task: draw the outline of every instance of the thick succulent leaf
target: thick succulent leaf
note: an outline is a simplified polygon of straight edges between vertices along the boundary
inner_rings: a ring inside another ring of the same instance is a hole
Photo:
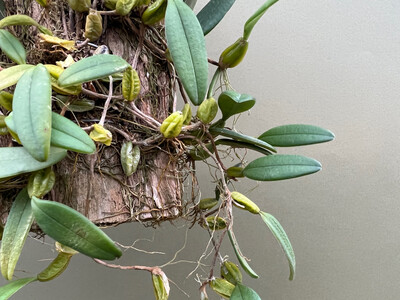
[[[246,259],[242,253],[239,247],[238,243],[232,230],[229,229],[228,231],[228,235],[231,243],[233,247],[234,251],[241,266],[246,273],[253,278],[257,278],[259,277],[253,270],[248,263]]]
[[[223,18],[232,6],[236,0],[210,0],[207,4],[197,15],[199,21],[203,31],[204,35],[207,35]]]
[[[252,289],[239,283],[240,284],[237,284],[230,298],[230,300],[261,300],[261,299],[257,293]]]
[[[60,252],[57,256],[49,265],[49,266],[37,275],[38,280],[43,282],[52,280],[60,275],[65,271],[69,264],[70,260],[73,255],[73,254],[68,253]]]
[[[106,54],[96,55],[84,58],[73,64],[69,67],[62,73],[58,79],[58,84],[62,87],[70,86],[93,80],[102,78],[113,74],[119,72],[124,71],[129,65],[125,60],[118,56],[114,55]]]
[[[4,69],[0,72],[0,90],[2,90],[15,84],[16,84],[23,74],[28,70],[34,67],[35,66],[31,65],[25,64],[27,65],[20,65],[14,66]]]
[[[0,288],[0,300],[7,300],[19,290],[26,285],[32,282],[37,280],[37,278],[35,277],[31,277],[29,278],[23,278],[16,280],[12,281],[6,285],[1,287]]]
[[[60,108],[60,109],[64,108],[65,105],[69,111],[76,112],[84,112],[89,111],[94,109],[95,105],[95,101],[87,99],[82,99],[76,100],[70,103],[69,102],[69,97],[61,96],[63,95],[58,95],[57,98],[57,104]]]
[[[86,132],[72,121],[58,114],[53,112],[52,115],[52,124],[51,145],[81,153],[91,154],[97,149],[93,141]]]
[[[264,157],[258,158],[247,165],[244,170],[244,175],[248,178],[261,181],[273,181],[294,178],[318,172],[321,168],[321,164],[317,161],[311,158],[298,155],[270,155]]]
[[[210,132],[214,135],[220,135],[234,139],[234,140],[249,143],[254,145],[260,147],[264,148],[272,152],[276,152],[275,148],[269,144],[263,141],[256,138],[245,135],[225,128],[215,127],[210,127]]]
[[[294,280],[296,262],[295,261],[295,255],[291,244],[287,235],[278,220],[273,216],[269,214],[264,212],[260,212],[260,215],[265,223],[267,225],[282,248],[284,252],[289,264],[290,272],[289,280]]]
[[[16,37],[6,30],[0,29],[0,47],[1,49],[10,59],[19,64],[25,64],[26,62],[26,52],[23,46],[19,40]]]
[[[52,35],[52,33],[50,30],[36,22],[35,20],[30,17],[26,15],[18,14],[14,15],[11,15],[4,18],[0,20],[0,29],[6,27],[10,26],[19,25],[36,26],[40,32],[44,33],[45,34]]]
[[[13,102],[13,118],[18,136],[22,144],[31,155],[36,159],[43,162],[47,160],[50,148],[51,128],[51,123],[52,119],[51,112],[51,89],[50,76],[47,70],[43,65],[39,64],[36,67],[25,72],[18,82],[14,93]]]
[[[241,94],[237,92],[232,90],[228,90],[221,93],[218,99],[218,104],[220,108],[223,115],[223,120],[226,120],[233,115],[241,113],[250,109],[253,107],[256,101],[255,98],[250,95],[245,94]]]
[[[264,148],[259,147],[249,143],[238,141],[237,141],[230,139],[218,139],[215,143],[216,145],[220,145],[229,146],[233,148],[245,148],[259,152],[265,155],[270,155],[273,153],[268,150]]]
[[[122,252],[107,235],[94,224],[84,216],[75,210],[67,206],[57,202],[44,200],[32,197],[32,209],[36,221],[45,234],[62,244],[90,257],[107,260],[112,260],[121,256]]]
[[[286,147],[307,145],[326,142],[333,140],[335,136],[331,131],[315,126],[311,125],[299,124],[293,124],[289,125],[286,125],[275,127],[265,132],[257,138],[262,140],[274,146],[282,147]]]
[[[185,3],[193,10],[197,2],[197,0],[184,0]]]
[[[51,147],[48,159],[44,162],[40,162],[35,159],[28,153],[24,147],[0,147],[0,178],[6,178],[25,173],[35,171],[46,168],[58,162],[66,156],[67,151],[59,148]]]
[[[277,0],[267,0],[245,23],[244,28],[243,38],[246,40],[248,39],[254,27],[259,20],[270,7],[277,2],[279,1]]]
[[[30,198],[26,189],[23,189],[17,196],[12,205],[4,230],[0,251],[0,258],[1,272],[4,278],[8,280],[12,280],[15,268],[19,258],[26,239],[31,227],[33,221],[33,217]]]
[[[166,36],[169,50],[177,73],[190,99],[194,105],[200,105],[204,99],[207,91],[208,71],[208,63],[203,32],[199,23],[192,10],[181,0],[169,0],[165,18]]]

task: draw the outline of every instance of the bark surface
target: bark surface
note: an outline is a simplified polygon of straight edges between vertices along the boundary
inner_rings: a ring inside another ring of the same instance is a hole
[[[89,155],[80,155],[70,152],[67,158],[53,167],[57,177],[53,190],[46,198],[63,203],[82,213],[97,224],[117,224],[132,221],[146,221],[157,222],[178,217],[182,211],[182,183],[187,170],[187,162],[164,140],[155,145],[142,144],[143,139],[157,133],[146,130],[143,121],[132,115],[127,117],[122,104],[115,101],[110,106],[111,115],[115,116],[120,112],[126,119],[122,125],[119,118],[106,118],[105,127],[113,132],[113,144],[109,147],[99,145],[97,154]],[[115,16],[103,16],[103,34],[96,45],[107,45],[112,53],[123,57],[137,70],[141,81],[141,93],[135,103],[142,112],[161,122],[166,118],[171,110],[174,88],[174,77],[170,73],[167,60],[162,55],[165,48],[161,26],[156,29],[145,28],[132,19]],[[60,38],[84,41],[83,33],[86,14],[76,13],[68,9],[66,1],[53,1],[49,9],[43,9],[34,1],[6,0],[7,14],[27,14],[53,31]],[[47,47],[40,43],[35,28],[21,29],[15,26],[9,29],[23,41],[28,51],[28,63],[53,63],[57,60],[64,60],[68,52],[58,47]],[[127,136],[141,145],[141,158],[137,172],[128,178],[124,175],[121,167],[119,151],[120,146]],[[13,190],[12,185],[2,182],[0,186],[0,214],[4,220],[17,190]],[[81,127],[88,126],[84,119],[98,117],[90,113],[83,116],[66,111],[66,116],[73,120],[76,116]],[[92,55],[93,48],[84,45],[79,52],[80,56]],[[12,142],[9,136],[0,136],[0,146],[10,146]],[[85,84],[86,89],[101,93],[101,88],[95,84]],[[102,106],[106,100],[87,95],[85,97],[96,101],[96,106]],[[63,109],[53,104],[53,110],[59,112]],[[23,177],[18,182],[21,186],[27,179]],[[124,136],[121,131],[131,128]],[[130,127],[125,124],[137,124]],[[102,8],[99,0],[98,9]]]

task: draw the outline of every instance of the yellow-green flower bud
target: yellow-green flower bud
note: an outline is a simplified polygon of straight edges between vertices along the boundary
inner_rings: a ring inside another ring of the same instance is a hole
[[[203,124],[208,124],[214,119],[218,112],[218,105],[216,101],[213,97],[212,97],[203,101],[200,105],[197,111],[197,116]]]
[[[112,141],[112,136],[111,132],[107,130],[102,126],[98,124],[94,124],[94,127],[89,136],[95,141],[98,142],[100,142],[106,145],[106,146],[110,146]]]
[[[168,117],[164,120],[160,127],[160,131],[164,136],[166,138],[173,138],[177,137],[180,133],[181,132],[184,120],[182,113],[182,112],[178,111],[173,113]]]
[[[225,261],[221,266],[221,276],[225,279],[231,283],[235,285],[242,282],[242,275],[237,265],[232,262],[228,261]]]
[[[84,36],[92,42],[93,42],[99,39],[102,33],[103,28],[102,25],[102,18],[100,14],[97,11],[91,10],[90,14],[86,17],[85,31]]]
[[[161,21],[165,16],[167,5],[167,0],[156,0],[155,2],[146,8],[142,15],[142,22],[147,25],[153,25]]]
[[[209,284],[212,290],[218,294],[220,296],[226,299],[228,299],[230,298],[232,294],[234,289],[235,289],[235,285],[224,279],[220,278],[214,278],[216,279],[212,280]]]
[[[186,103],[183,108],[182,113],[184,121],[183,124],[185,125],[189,125],[191,121],[192,114],[191,111],[191,107],[189,103]]]
[[[243,170],[243,168],[239,167],[229,167],[226,172],[228,177],[235,178],[239,178],[244,177]]]
[[[218,216],[210,216],[206,218],[206,224],[203,224],[212,230],[221,230],[226,228],[227,225],[226,220]]]
[[[34,196],[38,198],[42,198],[45,195],[53,188],[55,181],[55,173],[50,169],[52,168],[45,168],[47,169],[40,170],[35,172],[31,174],[28,181],[27,190],[30,197]]]
[[[220,56],[219,63],[220,68],[224,69],[228,68],[232,68],[238,65],[243,59],[248,49],[248,41],[241,37],[233,44],[224,50]]]
[[[233,203],[236,206],[240,208],[248,211],[254,214],[256,214],[260,213],[260,208],[252,201],[242,194],[238,192],[235,191],[231,193],[232,199],[234,200]]]
[[[214,198],[203,198],[205,199],[201,199],[198,205],[199,209],[203,210],[207,210],[212,208],[216,205],[218,204],[218,200]]]

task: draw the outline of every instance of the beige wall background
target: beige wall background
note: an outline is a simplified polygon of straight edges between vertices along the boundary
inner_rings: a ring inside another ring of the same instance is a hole
[[[256,27],[250,39],[250,47],[244,62],[230,72],[231,83],[238,91],[254,95],[258,102],[249,117],[243,116],[237,125],[242,131],[255,136],[274,126],[292,123],[314,124],[332,130],[336,135],[336,140],[330,143],[294,149],[280,149],[280,153],[296,153],[317,158],[323,165],[323,170],[317,174],[287,181],[258,184],[244,180],[237,187],[258,203],[263,210],[271,213],[279,219],[290,238],[296,253],[297,275],[293,283],[287,280],[289,273],[286,261],[279,247],[260,219],[240,211],[235,210],[235,231],[244,253],[252,259],[252,265],[262,278],[256,280],[245,276],[244,282],[256,290],[262,299],[291,300],[399,299],[400,239],[399,197],[400,161],[399,117],[400,107],[400,2],[393,0],[370,1],[360,0],[281,0],[270,9]],[[47,284],[34,283],[15,295],[13,299],[97,299],[154,299],[150,275],[142,272],[109,270],[82,256],[73,259],[69,269],[59,278]],[[106,231],[117,241],[129,245],[139,238],[134,247],[149,251],[158,251],[167,253],[150,255],[132,250],[127,251],[118,263],[157,265],[167,263],[184,244],[186,231],[182,224],[163,224],[158,231],[132,224]],[[217,59],[221,51],[239,37],[244,22],[264,0],[238,0],[221,25],[207,37],[209,57]],[[51,240],[45,239],[50,246],[29,238],[16,274],[21,277],[32,275],[43,269],[54,255]],[[196,263],[179,263],[165,268],[167,275],[193,299],[199,299],[195,277],[185,277],[196,268]],[[206,231],[193,228],[188,234],[186,248],[179,253],[177,260],[196,261],[200,256],[208,239]],[[205,197],[210,196],[213,186],[207,184],[209,170],[203,169],[199,175]],[[187,299],[186,295],[173,285],[170,299]],[[235,261],[228,242],[223,245],[225,252]],[[199,1],[198,10],[207,1]],[[219,299],[210,291],[210,299]]]

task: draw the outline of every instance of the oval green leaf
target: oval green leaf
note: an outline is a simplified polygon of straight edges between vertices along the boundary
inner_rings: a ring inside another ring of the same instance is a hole
[[[181,0],[169,0],[165,18],[165,28],[168,47],[173,60],[176,71],[190,99],[194,105],[200,105],[204,99],[207,91],[208,71],[208,64],[204,36],[200,25],[193,11]]]
[[[77,125],[70,120],[56,113],[52,112],[52,123],[51,138],[50,142],[51,146],[57,147],[73,151],[80,153],[91,154],[97,149],[93,141],[86,132]],[[5,121],[9,130],[18,134],[13,117],[12,111],[7,117]]]
[[[334,139],[335,135],[330,131],[317,126],[301,124],[293,124],[289,125],[286,125],[275,127],[265,132],[257,138],[262,140],[274,146],[282,147],[286,147],[307,145],[321,143],[330,141]]]
[[[238,243],[232,230],[230,229],[228,229],[228,234],[230,241],[232,245],[237,258],[240,264],[243,269],[250,277],[255,278],[259,278],[259,277],[253,270],[248,263],[246,259],[242,253],[239,247]]]
[[[237,93],[237,92],[232,90],[228,90],[221,93],[218,99],[218,104],[220,108],[223,115],[223,120],[226,120],[233,115],[241,113],[250,109],[253,107],[256,101],[255,98],[250,95]]]
[[[244,170],[244,175],[248,178],[261,181],[270,181],[281,180],[299,177],[317,172],[321,169],[321,164],[317,161],[311,158],[298,155],[271,155],[256,159],[247,165]]]
[[[261,299],[257,293],[252,289],[239,283],[240,284],[237,284],[231,295],[230,300],[261,300]]]
[[[25,64],[27,65],[20,65],[14,66],[4,69],[0,72],[0,90],[2,90],[16,84],[23,74],[28,70],[34,67],[35,66],[31,65]]]
[[[249,143],[259,147],[264,148],[270,151],[275,152],[276,152],[275,148],[269,144],[263,141],[256,138],[245,135],[225,128],[215,127],[210,127],[210,133],[214,135],[220,135],[234,139],[234,140]]]
[[[6,30],[0,29],[0,47],[1,49],[10,59],[19,64],[25,64],[26,62],[26,52],[23,46],[19,40],[16,37]]]
[[[247,41],[254,27],[259,20],[270,7],[277,2],[279,1],[277,0],[267,0],[245,23],[244,28],[243,38]]]
[[[52,119],[51,110],[51,89],[50,76],[47,70],[43,65],[39,64],[36,67],[25,72],[18,82],[14,93],[13,102],[13,119],[18,136],[22,144],[31,155],[36,159],[43,162],[47,160],[50,148],[51,128]]]
[[[73,64],[69,67],[62,73],[58,79],[58,83],[61,87],[65,87],[80,84],[89,81],[102,78],[113,74],[119,72],[124,71],[129,65],[125,60],[118,56],[114,55],[106,54],[96,55],[84,58]]]
[[[31,227],[33,220],[33,215],[31,207],[30,199],[26,188],[19,193],[14,201],[9,214],[6,224],[4,228],[3,237],[0,250],[0,258],[1,272],[4,278],[8,280],[12,280],[15,268],[19,258],[26,239]]]
[[[10,26],[19,25],[36,26],[40,32],[45,33],[43,34],[53,35],[51,31],[45,27],[36,22],[35,20],[30,17],[26,15],[18,14],[14,15],[8,16],[0,20],[0,29],[6,27]]]
[[[273,216],[269,214],[264,212],[260,212],[260,216],[273,234],[277,241],[278,241],[284,252],[289,264],[290,272],[289,280],[294,280],[296,262],[295,261],[295,255],[291,244],[287,235],[278,220]]]
[[[48,159],[44,162],[40,162],[35,159],[28,153],[24,147],[0,147],[0,178],[6,178],[25,173],[35,171],[46,168],[58,162],[66,156],[67,151],[63,149],[52,147],[50,149],[50,153]]]
[[[58,114],[53,112],[52,115],[52,126],[51,141],[51,145],[62,148],[74,151],[80,153],[90,154],[95,152],[96,147],[93,141],[85,131],[80,127],[70,120]]]
[[[232,6],[236,0],[210,0],[206,5],[197,15],[197,17],[202,28],[204,35],[207,35],[223,18]]]
[[[62,244],[90,257],[107,260],[112,260],[121,256],[122,252],[106,234],[94,224],[84,216],[75,210],[67,206],[57,202],[44,200],[32,197],[32,209],[36,221],[45,234]]]
[[[7,300],[19,290],[26,285],[32,282],[37,280],[37,278],[36,277],[32,277],[30,278],[23,278],[16,280],[12,281],[6,285],[1,287],[0,288],[0,300]]]

